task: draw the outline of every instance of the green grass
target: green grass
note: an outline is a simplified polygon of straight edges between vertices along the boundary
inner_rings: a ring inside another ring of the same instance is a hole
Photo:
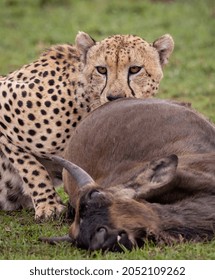
[[[166,33],[170,33],[175,41],[175,49],[169,64],[164,71],[165,75],[160,87],[159,98],[172,98],[185,101],[192,102],[192,106],[215,121],[215,5],[214,0],[194,0],[190,1],[184,0],[167,1],[119,0],[78,0],[1,0],[0,5],[0,73],[5,74],[35,59],[46,48],[52,44],[69,42],[73,43],[77,32],[81,30],[87,32],[97,40],[112,34],[136,34],[143,37],[148,41],[152,41]],[[33,212],[22,211],[9,213],[0,212],[0,259],[7,259],[215,259],[215,241],[204,244],[186,244],[176,245],[172,247],[164,246],[157,247],[151,244],[140,250],[136,250],[122,254],[109,253],[105,254],[98,252],[92,254],[73,248],[68,244],[52,246],[38,242],[38,236],[53,236],[64,235],[68,230],[69,224],[61,220],[38,224],[34,223]]]
[[[94,252],[90,254],[89,252],[72,247],[69,243],[63,243],[55,245],[51,245],[39,242],[38,238],[42,236],[61,236],[67,234],[69,225],[69,223],[62,220],[48,222],[40,224],[35,223],[33,218],[34,214],[33,211],[27,211],[6,213],[1,211],[0,250],[0,259],[8,259],[12,260],[17,259],[69,259],[73,260],[86,259],[120,260],[125,259],[142,259],[149,260],[153,259],[160,260],[162,259],[167,260],[172,259],[176,260],[185,259],[205,260],[210,259],[215,259],[215,241],[209,242],[204,244],[196,243],[190,243],[171,246],[156,246],[152,244],[148,244],[142,249],[125,252],[126,253],[114,253],[110,252],[103,254],[100,252]]]

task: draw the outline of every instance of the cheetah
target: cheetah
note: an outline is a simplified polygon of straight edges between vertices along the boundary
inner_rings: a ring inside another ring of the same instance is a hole
[[[167,34],[150,43],[137,36],[131,35],[114,35],[97,42],[84,32],[79,32],[76,37],[75,44],[65,44],[53,46],[47,50],[35,61],[5,76],[0,76],[0,146],[1,150],[0,173],[0,209],[10,210],[28,206],[34,208],[36,220],[46,219],[63,212],[65,208],[55,190],[53,180],[54,175],[50,173],[45,161],[52,155],[62,156],[71,133],[82,119],[90,112],[106,102],[124,97],[145,98],[154,96],[158,90],[159,84],[163,76],[163,67],[168,61],[174,47],[174,42],[171,36]]]

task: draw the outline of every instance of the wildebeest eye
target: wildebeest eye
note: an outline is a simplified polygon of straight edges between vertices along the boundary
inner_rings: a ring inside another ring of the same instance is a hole
[[[97,66],[96,68],[98,72],[99,73],[103,75],[106,75],[107,73],[107,68],[102,66]]]
[[[87,215],[89,211],[89,207],[93,207],[95,206],[91,206],[98,202],[98,200],[99,200],[101,204],[101,201],[105,202],[103,193],[95,189],[90,189],[85,195],[81,197],[80,201],[79,212],[81,218],[82,216],[82,218],[86,216],[86,213]]]
[[[137,66],[133,66],[129,68],[129,74],[135,74],[139,72],[142,68],[143,67]]]
[[[89,198],[92,199],[93,199],[101,195],[101,193],[97,190],[92,190],[89,194]]]

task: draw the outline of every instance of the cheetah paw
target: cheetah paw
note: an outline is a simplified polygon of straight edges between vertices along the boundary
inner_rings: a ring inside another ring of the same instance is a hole
[[[39,222],[42,221],[50,219],[54,219],[64,215],[66,211],[66,206],[62,204],[58,203],[56,203],[52,205],[40,205],[40,206],[36,208],[35,213],[35,220]]]

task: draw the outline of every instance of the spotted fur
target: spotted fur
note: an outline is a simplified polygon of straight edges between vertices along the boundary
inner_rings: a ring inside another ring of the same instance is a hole
[[[157,91],[161,79],[163,75],[162,68],[167,61],[173,49],[173,41],[170,35],[164,35],[152,44],[148,43],[140,37],[129,35],[117,35],[107,38],[100,42],[95,42],[88,34],[81,32],[77,36],[75,45],[66,44],[54,46],[45,52],[35,61],[5,76],[0,76],[0,145],[2,152],[1,160],[7,162],[7,166],[12,168],[6,172],[1,171],[7,179],[0,184],[0,208],[8,210],[13,208],[10,202],[10,196],[7,191],[7,181],[15,175],[13,182],[14,187],[21,195],[30,197],[35,210],[35,215],[37,219],[45,218],[61,213],[64,208],[56,194],[50,174],[44,164],[39,159],[46,158],[51,155],[62,155],[72,132],[77,125],[88,113],[104,103],[122,97],[136,97],[143,98],[154,95]],[[14,210],[19,205],[14,203]]]

